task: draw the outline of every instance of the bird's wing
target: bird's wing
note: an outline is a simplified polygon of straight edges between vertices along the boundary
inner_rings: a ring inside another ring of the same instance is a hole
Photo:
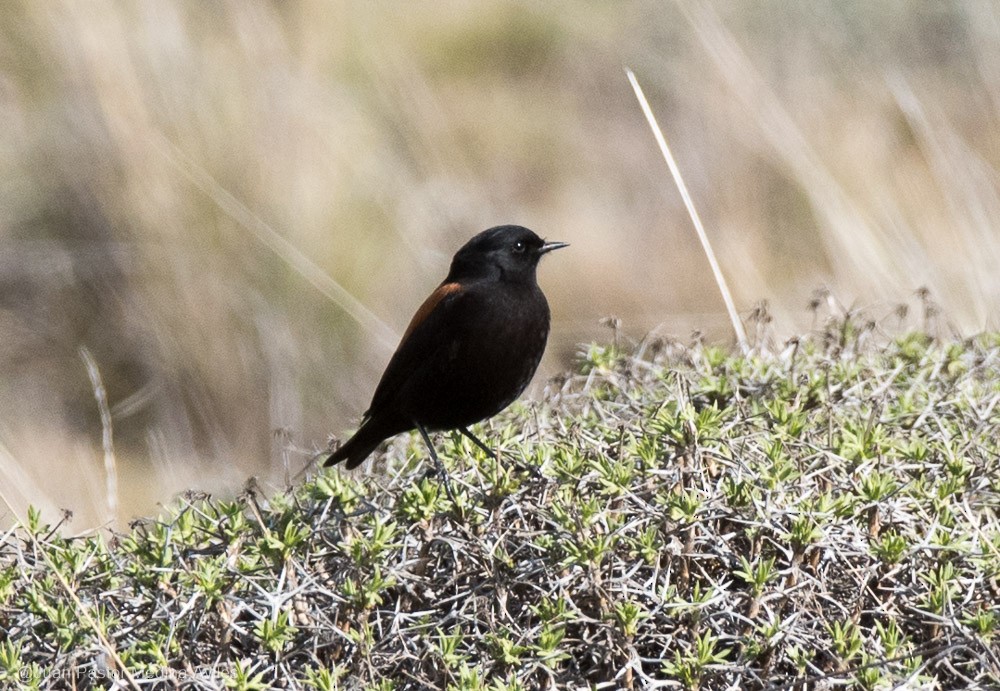
[[[462,286],[456,282],[441,284],[422,304],[412,318],[400,341],[400,347],[407,342],[413,331],[427,319],[442,302],[446,297],[456,295],[461,292]]]
[[[366,416],[377,410],[383,410],[421,361],[434,356],[436,350],[449,342],[454,331],[454,317],[465,292],[458,282],[446,282],[439,286],[422,304],[413,316],[384,372],[376,389]]]

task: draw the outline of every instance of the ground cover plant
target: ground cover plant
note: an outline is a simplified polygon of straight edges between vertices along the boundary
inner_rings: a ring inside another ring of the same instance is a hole
[[[636,345],[591,345],[583,354],[578,370],[549,383],[543,401],[517,404],[482,430],[501,453],[496,463],[457,434],[438,436],[438,451],[448,466],[455,502],[427,468],[418,438],[397,439],[370,475],[325,472],[273,497],[251,490],[233,501],[191,494],[123,534],[67,537],[35,512],[0,539],[0,686],[28,688],[135,688],[237,689],[730,688],[1000,688],[1000,440],[1000,335],[944,339],[917,332],[889,338],[873,325],[849,316],[810,336],[743,354],[729,349],[650,338]]]

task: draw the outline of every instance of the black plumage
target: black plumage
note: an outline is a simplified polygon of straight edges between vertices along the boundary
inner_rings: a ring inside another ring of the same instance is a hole
[[[357,467],[383,440],[407,430],[419,429],[430,445],[427,430],[459,429],[487,452],[491,451],[466,428],[503,410],[519,396],[530,381],[543,354],[549,330],[550,314],[546,299],[536,281],[536,268],[543,254],[567,245],[559,242],[546,243],[532,231],[519,225],[496,226],[475,236],[455,254],[447,277],[416,311],[380,381],[358,431],[326,460],[326,466],[345,461],[348,468]]]

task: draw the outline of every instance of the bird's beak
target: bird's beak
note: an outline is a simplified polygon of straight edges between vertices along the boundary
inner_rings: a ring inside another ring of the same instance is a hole
[[[539,254],[544,254],[549,252],[555,250],[568,246],[569,243],[561,242],[546,242],[539,250]]]

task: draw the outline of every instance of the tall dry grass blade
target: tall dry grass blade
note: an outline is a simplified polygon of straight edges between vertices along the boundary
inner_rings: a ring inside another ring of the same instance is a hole
[[[739,99],[776,157],[807,197],[824,231],[817,235],[824,246],[826,257],[843,277],[839,287],[846,287],[855,295],[867,296],[883,294],[888,290],[898,293],[909,292],[915,288],[914,282],[927,283],[927,266],[933,265],[933,259],[913,243],[911,252],[904,252],[864,206],[851,196],[800,128],[771,86],[755,67],[735,37],[727,28],[711,3],[680,0],[677,4],[729,90]],[[939,294],[938,284],[931,282],[932,291]]]
[[[944,114],[924,105],[904,74],[898,71],[887,71],[886,82],[909,126],[948,207],[951,223],[940,230],[949,250],[962,257],[961,274],[965,281],[953,281],[955,288],[945,295],[952,301],[966,305],[965,309],[973,315],[975,328],[988,328],[994,308],[1000,298],[1000,286],[994,278],[1000,259],[1000,244],[997,239],[995,219],[1000,218],[1000,173],[966,142]]]
[[[641,87],[633,71],[626,66],[625,71],[650,127],[682,197],[686,208],[691,218],[723,299],[740,348],[745,353],[749,348],[744,328],[736,308],[727,284],[704,228],[678,167]]]
[[[103,462],[105,473],[107,520],[112,524],[118,520],[119,487],[116,462],[113,445],[113,433],[112,418],[108,404],[106,391],[96,362],[89,350],[85,346],[79,348],[79,354],[85,365],[98,407],[102,429],[102,436]]]
[[[157,144],[165,158],[199,189],[209,197],[227,215],[251,233],[291,268],[370,333],[389,351],[395,348],[400,336],[355,297],[292,244],[216,181],[212,175],[165,138],[161,137]]]

